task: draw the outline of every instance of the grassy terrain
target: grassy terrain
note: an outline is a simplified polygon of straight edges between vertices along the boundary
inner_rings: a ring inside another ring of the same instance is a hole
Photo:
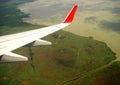
[[[108,64],[112,61],[116,59],[115,54],[105,43],[98,41],[95,40],[91,37],[84,37],[78,36],[68,32],[63,31],[59,31],[44,38],[46,40],[50,40],[53,44],[50,46],[27,47],[22,47],[14,51],[14,52],[28,57],[30,61],[26,62],[10,63],[0,64],[0,85],[57,85],[61,84],[80,85],[110,85],[107,83],[102,84],[99,82],[99,75],[101,79],[101,77],[106,76],[104,80],[102,81],[104,82],[108,82],[105,79],[113,78],[115,79],[110,80],[116,82],[118,80],[113,80],[116,79],[116,75],[119,75],[120,70],[115,70],[120,68],[120,63],[118,62],[114,63],[108,67],[104,68],[99,71],[96,70]],[[0,35],[7,34],[9,34],[26,30],[35,29],[35,28],[43,26],[43,25],[39,26],[33,25],[23,22],[22,23],[22,18],[27,15],[17,9],[13,7],[13,9],[12,7],[13,13],[7,11],[9,9],[11,9],[11,4],[13,5],[16,4],[12,2],[9,4],[10,3],[3,4],[1,9],[3,9],[9,5],[10,7],[7,7],[9,8],[4,10],[6,10],[7,14],[4,12],[1,13],[5,13],[1,16],[7,16],[6,18],[2,17],[0,18],[4,21],[1,21],[0,30]],[[117,82],[115,85],[119,85],[119,82]],[[104,75],[108,72],[108,76]],[[9,19],[7,23],[6,22],[9,17]],[[11,21],[11,16],[13,17]],[[14,16],[11,15],[15,14],[14,15]],[[20,0],[23,1],[25,0]]]
[[[5,64],[1,64],[0,66],[1,70],[0,69],[1,76],[1,80],[3,83],[3,85],[8,85],[4,83],[19,83],[25,85],[22,83],[26,82],[29,85],[35,85],[39,84],[44,85],[56,85],[61,84],[61,82],[71,79],[75,77],[79,74],[85,74],[86,72],[88,73],[94,70],[107,64],[113,60],[115,59],[115,54],[107,47],[105,43],[99,42],[90,38],[81,37],[67,32],[61,31],[58,32],[53,34],[47,37],[44,38],[47,40],[49,40],[53,42],[53,45],[49,46],[33,47],[32,46],[32,51],[29,50],[28,47],[22,47],[15,51],[15,53],[21,54],[25,56],[28,56],[31,61],[22,63]],[[30,56],[33,58],[31,60]],[[31,52],[33,55],[31,56]]]
[[[106,68],[105,68],[97,73],[96,74],[93,78],[91,82],[91,85],[119,85],[120,83],[119,78],[120,80],[120,75],[119,77],[120,73],[120,62],[118,61],[116,62],[115,62]]]

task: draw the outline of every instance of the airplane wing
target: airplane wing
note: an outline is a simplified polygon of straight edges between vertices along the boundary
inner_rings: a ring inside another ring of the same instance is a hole
[[[38,29],[25,32],[18,33],[9,35],[1,36],[0,37],[0,62],[14,62],[23,61],[27,61],[28,59],[28,58],[18,54],[13,53],[12,51],[16,49],[26,45],[32,43],[33,46],[46,45],[50,45],[51,43],[51,42],[39,39],[46,36],[59,30],[66,27],[66,26],[70,25],[73,20],[75,13],[78,7],[79,6],[75,5],[74,6],[69,13],[63,22],[59,24],[51,26]]]

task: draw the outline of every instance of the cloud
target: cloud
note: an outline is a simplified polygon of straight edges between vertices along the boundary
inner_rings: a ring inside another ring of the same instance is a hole
[[[120,0],[109,0],[112,1],[120,1]]]
[[[97,18],[93,16],[92,16],[85,18],[85,20],[84,21],[88,23],[96,23],[97,22]]]
[[[120,7],[115,7],[117,8],[113,8],[110,10],[112,13],[119,14],[120,14]]]
[[[107,30],[112,30],[112,31],[120,33],[120,22],[118,21],[114,22],[108,21],[101,21],[100,25],[99,23],[100,27],[101,27]]]

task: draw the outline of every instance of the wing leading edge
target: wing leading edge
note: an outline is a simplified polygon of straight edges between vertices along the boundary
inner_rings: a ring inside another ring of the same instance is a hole
[[[12,62],[16,61],[14,62],[23,61],[27,61],[28,59],[21,55],[16,54],[11,52],[12,51],[23,46],[28,44],[33,43],[33,46],[44,45],[50,45],[51,43],[47,41],[39,39],[46,36],[61,29],[66,27],[66,26],[70,25],[73,20],[75,14],[78,7],[76,4],[71,10],[63,22],[59,24],[51,26],[38,29],[25,32],[18,33],[9,35],[3,36],[0,37],[0,62]]]

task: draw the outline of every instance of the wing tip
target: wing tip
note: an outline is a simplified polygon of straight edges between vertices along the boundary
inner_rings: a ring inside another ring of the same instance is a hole
[[[64,23],[71,23],[73,20],[75,14],[78,7],[77,3],[76,5],[74,5],[70,12],[69,12],[67,16],[63,22]]]

